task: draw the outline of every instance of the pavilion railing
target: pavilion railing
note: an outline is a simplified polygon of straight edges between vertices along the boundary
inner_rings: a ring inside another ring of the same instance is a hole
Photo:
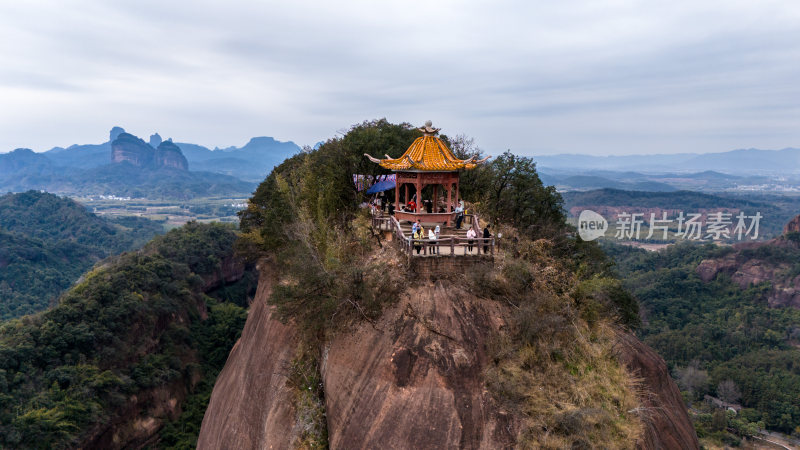
[[[450,235],[440,235],[437,240],[423,239],[416,239],[406,236],[398,220],[393,216],[383,216],[377,215],[372,217],[372,226],[377,229],[393,232],[398,243],[408,257],[433,255],[446,256],[464,256],[475,255],[494,256],[495,250],[495,237],[486,238],[478,237],[472,238]],[[473,214],[465,216],[471,221],[471,226],[475,231],[477,236],[482,236],[477,215]]]

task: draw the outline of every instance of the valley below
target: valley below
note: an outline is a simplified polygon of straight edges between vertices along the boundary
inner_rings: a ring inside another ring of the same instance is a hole
[[[72,196],[72,199],[82,204],[93,213],[105,217],[139,217],[162,223],[168,228],[180,226],[190,221],[209,222],[238,223],[238,217],[236,213],[246,207],[248,197],[202,197],[183,201],[171,200],[155,200],[120,197],[109,195]]]

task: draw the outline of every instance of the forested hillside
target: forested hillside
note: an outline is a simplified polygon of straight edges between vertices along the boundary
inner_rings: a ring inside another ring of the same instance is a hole
[[[676,245],[659,252],[649,252],[629,247],[607,244],[606,250],[616,259],[618,273],[640,302],[643,320],[639,333],[642,339],[661,354],[673,370],[673,374],[690,402],[702,401],[706,393],[733,403],[740,403],[745,409],[728,425],[742,434],[752,432],[754,425],[789,433],[800,432],[800,310],[790,307],[769,307],[767,298],[771,291],[771,282],[767,281],[743,288],[733,282],[729,274],[721,273],[705,283],[696,272],[701,261],[731,255],[735,249],[711,245],[694,245],[686,243]],[[741,258],[764,266],[775,263],[784,268],[780,273],[790,279],[799,274],[800,248],[786,241],[779,245],[772,243],[741,251]],[[699,415],[696,422],[699,434],[723,438],[725,419],[712,423],[711,415]]]
[[[5,322],[0,328],[0,448],[101,448],[155,445],[162,447],[192,448],[212,384],[245,320],[247,299],[255,284],[254,276],[233,256],[234,230],[228,226],[190,223],[153,240],[140,251],[114,256],[86,275],[85,279],[69,290],[57,306],[45,312]]]
[[[135,218],[105,219],[92,214],[83,206],[69,199],[36,191],[30,191],[23,193],[0,196],[0,274],[0,321],[40,311],[52,304],[62,292],[98,261],[113,254],[139,247],[155,235],[163,232],[163,225],[146,219]]]

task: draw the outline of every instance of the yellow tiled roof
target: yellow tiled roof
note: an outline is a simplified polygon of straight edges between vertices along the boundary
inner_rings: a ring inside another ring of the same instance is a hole
[[[426,135],[416,139],[401,157],[396,159],[383,159],[379,161],[380,166],[394,171],[405,170],[436,171],[452,171],[462,169],[471,169],[475,168],[477,164],[473,158],[462,160],[456,158],[452,152],[442,140],[436,136]]]

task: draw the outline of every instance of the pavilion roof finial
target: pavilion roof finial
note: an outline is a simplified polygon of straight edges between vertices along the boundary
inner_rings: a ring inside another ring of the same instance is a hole
[[[435,136],[440,130],[440,128],[435,128],[432,126],[432,122],[431,120],[427,120],[424,125],[423,127],[418,128],[418,130],[422,132],[425,136]]]

